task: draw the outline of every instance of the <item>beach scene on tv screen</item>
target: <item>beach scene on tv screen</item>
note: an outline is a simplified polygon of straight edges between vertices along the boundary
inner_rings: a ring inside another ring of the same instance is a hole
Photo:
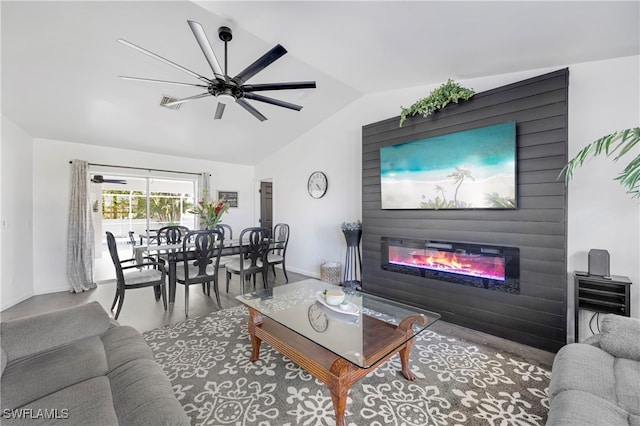
[[[384,209],[516,209],[516,155],[515,122],[509,122],[380,148],[381,201]]]

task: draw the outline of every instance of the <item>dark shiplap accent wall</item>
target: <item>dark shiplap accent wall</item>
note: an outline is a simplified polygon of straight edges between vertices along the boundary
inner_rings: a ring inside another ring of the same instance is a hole
[[[399,117],[363,126],[363,192],[362,196],[363,226],[363,287],[367,291],[435,311],[442,315],[444,320],[549,351],[557,351],[566,341],[566,213],[567,197],[564,182],[556,179],[567,160],[568,86],[568,69],[564,69],[481,93],[459,104],[452,104],[428,118],[412,117],[399,127]],[[517,158],[517,210],[381,210],[379,149],[384,146],[505,122],[516,120]],[[514,246],[521,248],[520,295],[515,295],[381,270],[380,241],[382,236],[432,239]]]

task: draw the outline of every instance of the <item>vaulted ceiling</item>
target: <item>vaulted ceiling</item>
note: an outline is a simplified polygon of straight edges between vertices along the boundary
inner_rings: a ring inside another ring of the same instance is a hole
[[[349,2],[303,1],[127,1],[21,2],[1,1],[2,114],[35,137],[243,164],[255,164],[365,94],[440,83],[450,78],[457,80],[640,54],[640,3],[636,1],[501,2],[361,1]],[[219,60],[224,62],[224,44],[218,38],[217,27],[227,25],[234,31],[228,52],[229,74],[234,75],[279,43],[289,52],[250,80],[252,84],[286,81],[317,80],[317,89],[268,92],[262,94],[304,106],[299,112],[255,101],[249,102],[269,119],[262,123],[236,104],[228,105],[222,120],[214,120],[216,99],[208,97],[184,103],[178,111],[159,106],[162,95],[183,98],[203,92],[199,88],[121,80],[118,75],[194,83],[200,82],[185,73],[116,42],[121,37],[202,75],[211,76],[211,71],[186,21],[193,20],[201,23]]]

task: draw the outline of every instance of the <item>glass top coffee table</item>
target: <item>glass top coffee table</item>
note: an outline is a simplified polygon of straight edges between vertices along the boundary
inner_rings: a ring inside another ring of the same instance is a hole
[[[409,353],[415,336],[423,331],[440,318],[439,314],[360,292],[352,292],[346,295],[347,304],[343,307],[328,305],[323,295],[324,290],[335,289],[339,287],[314,279],[301,281],[235,297],[248,307],[250,315],[248,327],[252,345],[251,362],[258,360],[261,342],[264,341],[324,383],[330,390],[336,416],[336,425],[344,425],[344,415],[348,391],[354,383],[397,353],[400,355],[402,373],[406,379],[413,381],[416,377],[409,369]]]

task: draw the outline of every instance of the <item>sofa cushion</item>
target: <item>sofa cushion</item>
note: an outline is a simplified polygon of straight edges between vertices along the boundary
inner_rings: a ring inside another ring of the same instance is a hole
[[[616,384],[617,401],[619,406],[623,409],[636,416],[640,416],[640,362],[635,361],[623,358],[616,358],[614,365],[614,369]]]
[[[552,369],[552,376],[549,388],[549,397],[553,398],[565,390],[579,390],[615,402],[616,398],[616,379],[614,375],[614,357],[595,347],[585,344],[578,343],[564,346],[556,355]]]
[[[548,415],[546,426],[602,426],[627,425],[629,422],[629,417],[627,412],[623,410],[614,403],[585,392],[577,390],[566,390],[555,396]]]
[[[63,346],[22,358],[8,363],[2,376],[0,394],[3,409],[11,409],[16,408],[72,385],[107,373],[107,361],[102,342],[98,336],[93,336],[72,344]]]
[[[617,315],[610,314],[603,317],[599,342],[600,347],[612,355],[617,357],[631,359],[636,361],[640,361],[640,319],[624,317]]]
[[[3,418],[2,425],[24,425],[60,425],[69,426],[73,425],[84,426],[88,425],[97,426],[112,426],[118,424],[118,419],[115,412],[111,395],[111,389],[108,379],[103,376],[87,380],[68,387],[24,405],[22,413],[37,418],[32,418],[27,422],[23,420]],[[43,409],[49,410],[48,416],[43,413]]]
[[[135,359],[154,359],[151,350],[140,333],[132,327],[126,326],[119,326],[108,330],[101,338],[106,356],[109,372]]]
[[[106,331],[110,325],[109,316],[97,301],[87,304],[57,311],[33,316],[6,322],[0,323],[0,332],[2,339],[2,347],[6,351],[8,362],[43,351],[83,339],[87,337],[100,335]]]
[[[190,425],[189,420],[180,404],[174,395],[170,382],[158,364],[150,359],[139,359],[124,364],[108,374],[111,385],[112,397],[120,424],[125,425]]]

